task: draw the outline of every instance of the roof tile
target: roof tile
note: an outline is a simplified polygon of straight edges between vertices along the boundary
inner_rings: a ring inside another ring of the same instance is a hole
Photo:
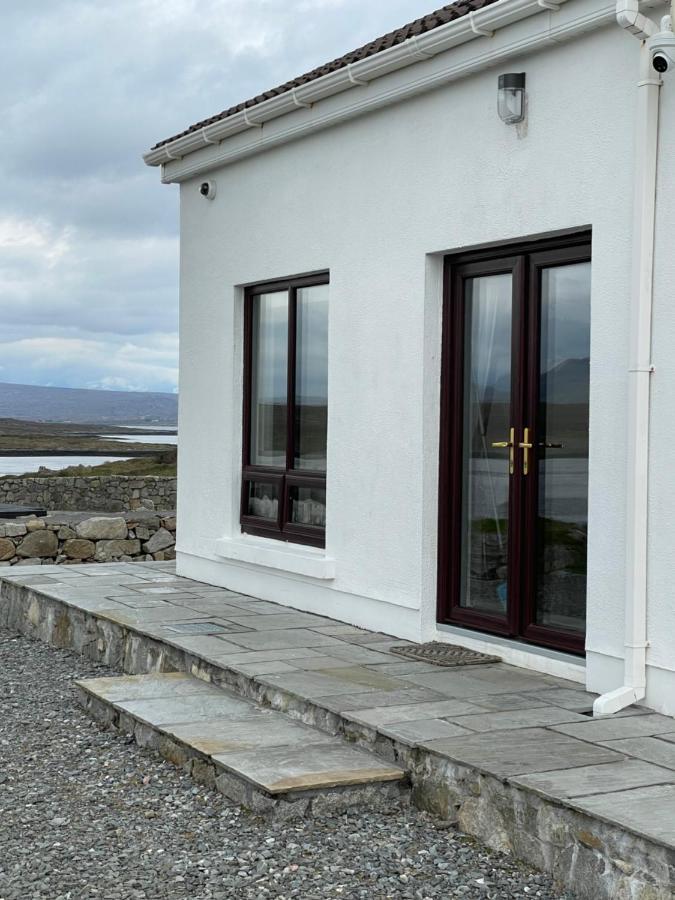
[[[199,121],[183,131],[157,143],[152,149],[156,149],[171,142],[261,103],[344,67],[352,63],[372,56],[384,50],[401,43],[413,36],[417,36],[497,2],[497,0],[457,0],[380,37],[338,58],[324,64],[277,87],[267,90],[256,96],[222,111],[206,119]]]

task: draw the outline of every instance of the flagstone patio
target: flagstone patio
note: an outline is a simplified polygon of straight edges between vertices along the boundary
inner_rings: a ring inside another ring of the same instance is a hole
[[[582,897],[672,899],[675,883],[675,720],[637,706],[609,719],[592,719],[593,696],[575,683],[499,663],[448,669],[404,659],[388,651],[404,641],[176,576],[170,563],[15,567],[0,577],[0,623],[58,645],[72,647],[129,673],[184,672],[324,733],[341,736],[378,759],[403,768],[410,779],[413,802],[448,818],[493,847],[510,851],[549,872]],[[217,716],[218,698],[212,694],[203,700]],[[257,751],[263,760],[272,756],[262,743]]]

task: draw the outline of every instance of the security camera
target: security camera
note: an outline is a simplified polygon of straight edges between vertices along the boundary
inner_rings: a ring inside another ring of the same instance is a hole
[[[199,189],[201,196],[212,201],[215,197],[216,193],[216,182],[209,180],[201,183]]]
[[[672,19],[667,15],[661,22],[661,30],[650,38],[648,44],[652,66],[657,73],[662,74],[675,70],[675,34],[672,29]]]

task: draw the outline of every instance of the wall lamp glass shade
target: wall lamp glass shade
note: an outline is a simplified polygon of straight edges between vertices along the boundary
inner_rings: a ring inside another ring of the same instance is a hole
[[[507,124],[515,124],[523,120],[525,113],[525,73],[511,73],[499,75],[498,88],[498,113],[503,122]]]

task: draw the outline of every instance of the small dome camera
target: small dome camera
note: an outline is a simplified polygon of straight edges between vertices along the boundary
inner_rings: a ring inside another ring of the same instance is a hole
[[[661,31],[651,37],[648,44],[650,52],[652,66],[657,73],[662,74],[675,70],[675,35],[672,30],[672,25],[670,17],[665,17],[661,23]]]
[[[215,199],[216,191],[216,185],[214,181],[208,180],[209,181],[204,181],[200,184],[199,191],[202,197],[211,200]]]

